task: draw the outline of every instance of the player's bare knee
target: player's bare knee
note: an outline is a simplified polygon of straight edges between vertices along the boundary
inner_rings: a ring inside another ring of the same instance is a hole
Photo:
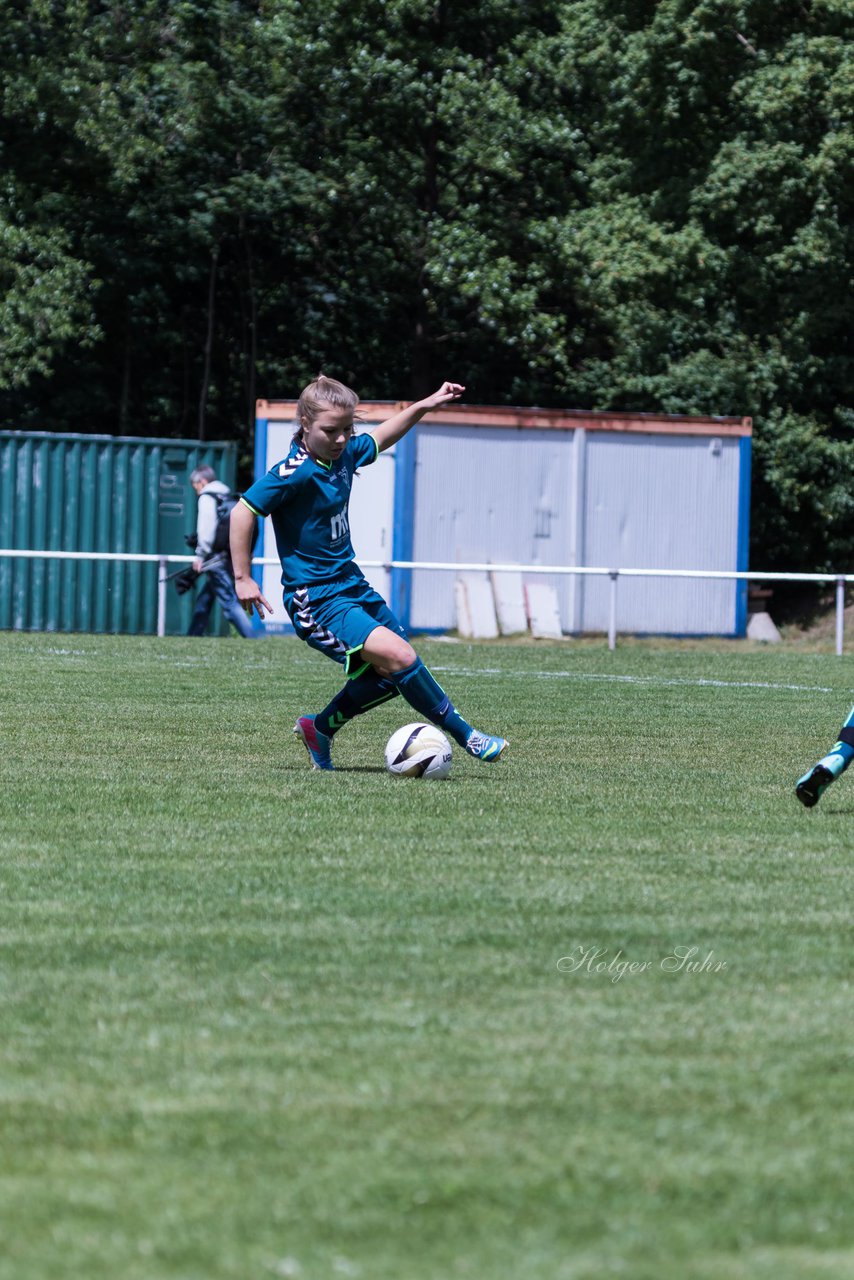
[[[416,660],[417,656],[413,648],[408,644],[404,642],[401,648],[392,655],[387,658],[387,670],[386,674],[392,675],[404,670],[413,664]]]
[[[372,665],[381,675],[388,676],[403,670],[416,661],[417,655],[408,641],[385,628],[380,628],[370,636],[364,647],[363,652]]]

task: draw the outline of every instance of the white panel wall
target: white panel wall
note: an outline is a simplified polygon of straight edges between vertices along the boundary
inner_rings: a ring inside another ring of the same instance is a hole
[[[574,537],[572,433],[559,431],[435,426],[423,421],[418,427],[413,559],[440,561],[487,561],[498,563],[565,564]],[[452,573],[417,571],[413,581],[411,628],[451,628],[456,625]],[[565,613],[569,608],[569,586],[566,578],[546,579],[559,586]]]
[[[413,559],[650,568],[733,570],[737,566],[739,438],[618,432],[526,430],[433,426],[423,422],[418,429]],[[732,634],[736,624],[736,584],[729,582],[622,578],[618,585],[618,630],[678,634]],[[556,586],[565,632],[607,631],[610,580],[596,577],[537,578]],[[455,627],[453,574],[421,571],[414,574],[411,623],[413,629]]]
[[[560,430],[432,424],[427,419],[417,427],[412,553],[414,560],[609,567],[734,570],[738,562],[740,438],[577,429]],[[681,634],[732,634],[736,628],[736,582],[619,578],[617,622],[618,631]],[[390,452],[362,471],[353,487],[350,525],[357,561],[391,559],[396,464]],[[557,590],[563,628],[567,633],[607,631],[611,586],[608,578],[536,575],[535,581],[551,583]],[[412,576],[411,629],[450,629],[456,626],[453,572],[416,571]],[[267,443],[267,466],[286,454],[294,424],[271,421]],[[264,571],[264,593],[279,606],[281,595],[278,569]],[[365,569],[367,578],[389,600],[389,575],[382,569]],[[275,555],[271,525],[267,521],[265,555]],[[286,619],[277,609],[272,630]]]
[[[362,567],[366,561],[390,561],[393,557],[392,536],[393,528],[394,476],[394,448],[379,454],[374,463],[357,471],[351,491],[349,510],[350,534],[356,560]],[[389,599],[391,573],[387,569],[363,567],[363,571],[367,580],[385,599]]]
[[[588,432],[583,528],[584,563],[596,566],[730,570],[737,567],[739,440],[731,437],[681,436]],[[732,581],[619,579],[617,622],[619,630],[689,634],[732,633],[735,627],[736,584]],[[582,586],[581,630],[604,631],[608,624],[608,579],[586,578]]]

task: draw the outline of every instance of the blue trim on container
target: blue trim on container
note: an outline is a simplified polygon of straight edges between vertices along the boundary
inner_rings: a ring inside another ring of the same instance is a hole
[[[254,455],[254,480],[261,479],[268,469],[266,461],[268,434],[268,419],[256,419],[255,428]]]
[[[751,494],[751,436],[742,436],[739,440],[738,522],[737,541],[737,560],[736,569],[740,572],[748,571],[749,565],[750,504]],[[746,634],[748,611],[748,583],[744,581],[736,581],[735,615],[735,634],[740,637]]]
[[[416,434],[412,430],[394,445],[394,490],[392,544],[392,559],[408,561],[413,559],[414,541],[415,480],[416,460]],[[412,570],[391,569],[391,609],[408,632],[410,623]]]
[[[254,480],[258,480],[265,475],[268,469],[266,460],[268,440],[268,419],[258,418],[255,424],[254,455]],[[262,635],[268,633],[268,628],[253,610],[252,622],[255,631]],[[263,566],[254,566],[252,573],[254,580],[263,588]],[[263,554],[263,521],[259,541]]]

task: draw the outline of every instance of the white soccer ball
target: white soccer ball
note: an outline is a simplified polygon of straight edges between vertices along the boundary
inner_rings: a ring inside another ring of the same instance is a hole
[[[406,777],[441,779],[447,778],[451,770],[452,752],[450,742],[437,726],[426,723],[411,723],[397,730],[390,738],[385,749],[385,763],[389,772]]]

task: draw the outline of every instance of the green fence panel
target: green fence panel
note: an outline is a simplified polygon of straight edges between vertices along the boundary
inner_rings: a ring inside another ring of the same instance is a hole
[[[207,463],[225,483],[233,487],[236,479],[236,447],[233,443],[75,435],[34,432],[0,431],[0,550],[62,551],[167,555],[189,555],[183,536],[195,528],[196,497],[188,478],[196,467]],[[0,629],[143,634],[157,632],[158,566],[156,564],[54,559],[16,559],[0,556]],[[167,591],[166,633],[183,634],[188,627],[193,604],[193,593],[179,598],[171,583]],[[227,630],[216,609],[214,626]]]

